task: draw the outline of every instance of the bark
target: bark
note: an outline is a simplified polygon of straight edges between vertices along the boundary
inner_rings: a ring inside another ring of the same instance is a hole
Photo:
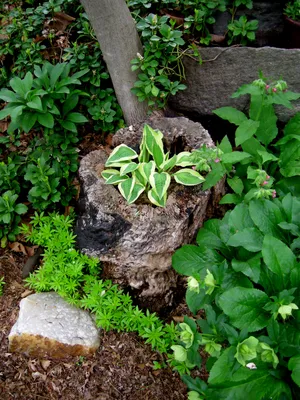
[[[130,61],[137,56],[137,53],[142,54],[142,45],[137,32],[134,21],[126,4],[125,0],[81,0],[99,42],[104,59],[111,77],[118,101],[122,109],[126,123],[129,125],[139,122],[145,119],[147,114],[147,106],[145,102],[141,103],[131,91],[137,78],[137,72],[131,71],[131,66]]]

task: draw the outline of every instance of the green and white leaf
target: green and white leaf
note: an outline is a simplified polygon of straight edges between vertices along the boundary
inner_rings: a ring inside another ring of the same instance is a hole
[[[150,175],[150,179],[149,180],[152,187],[160,200],[164,197],[167,192],[169,186],[171,181],[171,178],[169,174],[165,172],[159,173],[155,172],[154,174]]]
[[[195,163],[192,156],[192,153],[185,151],[187,152],[182,152],[178,154],[177,153],[177,157],[176,166],[187,167],[187,166],[191,166],[195,165]]]
[[[167,198],[167,194],[165,192],[165,194],[161,200],[155,192],[154,189],[152,189],[148,191],[148,197],[151,202],[152,203],[157,206],[160,207],[165,207]]]
[[[173,174],[174,179],[177,183],[182,184],[186,186],[192,186],[200,184],[205,181],[204,177],[202,176],[196,171],[192,169],[185,168],[185,169],[180,170]]]
[[[136,170],[139,166],[138,164],[134,162],[130,162],[130,163],[123,165],[120,169],[120,175],[122,176],[130,173]]]
[[[137,153],[131,148],[123,144],[121,144],[114,149],[107,160],[105,166],[109,167],[110,166],[115,167],[120,166],[120,163],[124,163],[124,161],[130,161],[138,157]]]

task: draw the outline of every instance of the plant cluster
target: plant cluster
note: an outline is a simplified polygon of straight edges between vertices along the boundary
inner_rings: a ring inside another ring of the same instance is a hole
[[[228,44],[236,43],[245,44],[255,40],[255,32],[258,27],[258,20],[248,21],[246,16],[242,16],[239,20],[235,20],[235,14],[239,6],[252,8],[252,1],[202,0],[174,0],[156,1],[136,0],[127,2],[137,22],[137,28],[140,32],[144,48],[143,56],[139,54],[132,62],[132,69],[141,71],[132,91],[137,95],[140,101],[148,101],[149,106],[164,107],[169,96],[174,95],[179,91],[186,88],[182,82],[185,78],[182,58],[184,54],[191,55],[185,51],[192,48],[193,56],[202,61],[194,42],[198,41],[203,45],[210,45],[212,37],[208,27],[216,22],[214,15],[218,12],[224,12],[228,9],[232,15],[232,20],[228,26]],[[158,15],[165,13],[166,9],[182,15],[181,22],[169,15]],[[192,44],[188,45],[191,40]]]
[[[82,254],[75,247],[75,236],[72,231],[72,227],[74,220],[71,216],[65,216],[54,213],[47,216],[43,214],[36,213],[31,222],[30,226],[22,225],[22,231],[31,242],[44,248],[43,262],[40,268],[26,280],[28,286],[38,292],[54,290],[72,304],[89,310],[94,313],[97,326],[107,330],[113,329],[118,331],[137,332],[153,349],[163,353],[169,352],[177,334],[176,326],[172,323],[166,326],[155,314],[148,311],[144,312],[134,305],[130,296],[109,280],[99,280],[99,261]]]
[[[197,164],[191,158],[191,152],[182,152],[170,158],[169,152],[164,153],[163,138],[163,134],[159,131],[153,130],[149,125],[145,125],[139,155],[131,148],[123,144],[116,147],[107,160],[105,166],[109,168],[102,172],[102,177],[106,180],[106,184],[118,185],[118,189],[122,195],[130,204],[136,201],[143,192],[146,192],[151,203],[162,208],[166,205],[167,197],[167,192],[173,177],[177,183],[189,186],[197,185],[203,182],[204,178],[195,170]],[[175,168],[178,170],[171,174],[171,170]],[[187,168],[177,169],[180,167],[186,167],[190,166],[193,168]],[[137,158],[139,162],[134,162]]]
[[[287,3],[284,12],[286,16],[295,21],[300,21],[300,1],[298,0],[294,0]]]
[[[216,114],[239,126],[235,136],[236,146],[241,146],[244,152],[233,152],[227,137],[221,142],[215,170],[207,175],[205,185],[209,179],[217,180],[225,173],[229,174],[228,183],[235,193],[223,201],[237,204],[233,210],[227,212],[222,220],[214,219],[206,221],[197,236],[197,245],[185,245],[173,255],[173,266],[177,272],[188,277],[186,299],[189,308],[196,317],[199,310],[205,310],[205,318],[186,318],[179,328],[181,332],[177,344],[172,346],[175,359],[179,364],[175,367],[183,376],[184,381],[190,390],[188,399],[241,399],[247,392],[247,398],[255,400],[276,399],[298,399],[300,392],[299,370],[300,366],[300,344],[299,340],[300,308],[300,206],[299,167],[299,149],[300,115],[296,114],[287,124],[280,139],[274,142],[278,134],[273,104],[291,106],[290,101],[300,97],[296,93],[288,92],[285,81],[277,81],[269,84],[262,78],[249,85],[242,86],[234,95],[251,94],[250,119],[230,106],[217,110]],[[199,346],[207,353],[206,368],[210,374],[207,382],[189,377],[189,371],[196,367],[200,368],[202,362],[199,351]],[[276,154],[271,153],[274,147]]]

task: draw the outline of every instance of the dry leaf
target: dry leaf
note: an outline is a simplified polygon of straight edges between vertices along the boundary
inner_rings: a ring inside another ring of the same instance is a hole
[[[21,298],[24,298],[33,293],[33,291],[29,290],[24,290],[26,291],[21,294]]]
[[[26,246],[25,246],[27,253],[28,256],[30,257],[34,255],[35,254],[35,250],[39,247],[36,245],[34,246],[30,246],[32,247]]]
[[[51,363],[51,361],[49,360],[41,360],[41,364],[42,368],[46,371],[50,365]]]
[[[179,322],[183,322],[184,321],[184,317],[182,316],[173,316],[173,320],[178,323]]]
[[[34,379],[40,378],[41,379],[44,381],[46,380],[46,376],[45,374],[41,374],[41,373],[37,371],[38,372],[34,372],[31,374]]]
[[[23,244],[18,242],[13,242],[15,243],[10,243],[9,246],[12,251],[17,252],[24,253],[22,254],[27,255],[27,252],[24,245]]]

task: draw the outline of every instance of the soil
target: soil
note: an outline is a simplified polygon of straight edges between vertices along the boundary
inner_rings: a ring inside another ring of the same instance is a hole
[[[0,392],[1,400],[48,400],[52,399],[75,400],[112,400],[116,399],[125,400],[158,400],[162,399],[171,400],[179,400],[186,399],[186,388],[178,375],[168,368],[154,371],[152,367],[154,360],[161,361],[160,355],[154,352],[135,334],[108,332],[103,332],[100,348],[92,358],[72,358],[60,360],[28,358],[26,355],[8,353],[8,334],[18,315],[19,301],[31,293],[24,285],[21,278],[22,268],[27,258],[25,255],[7,250],[0,250],[0,276],[4,276],[5,284],[3,294],[0,298]]]

